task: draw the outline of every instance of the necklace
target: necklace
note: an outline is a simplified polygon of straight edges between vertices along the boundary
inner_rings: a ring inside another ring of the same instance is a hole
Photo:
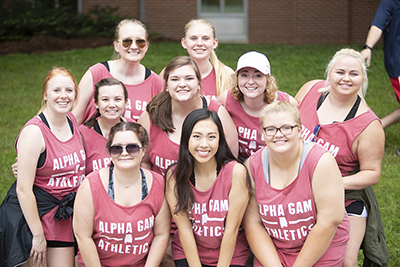
[[[119,180],[116,174],[115,170],[114,168],[114,173],[113,171],[114,176],[118,182],[122,185],[127,189],[132,185],[133,185],[133,184],[135,181],[131,183],[131,184],[126,186],[126,185],[123,184],[120,180],[120,178]]]

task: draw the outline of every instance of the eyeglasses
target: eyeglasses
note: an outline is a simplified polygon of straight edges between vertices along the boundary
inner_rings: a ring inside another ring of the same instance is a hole
[[[122,45],[126,48],[127,48],[132,45],[133,41],[131,38],[126,38],[122,39]],[[146,40],[144,39],[139,39],[141,38],[137,39],[136,38],[135,42],[138,47],[141,48],[145,47],[146,43]]]
[[[266,136],[271,137],[275,136],[278,131],[280,131],[282,135],[286,135],[284,136],[292,134],[293,130],[293,128],[298,127],[298,125],[292,125],[294,126],[288,125],[284,125],[278,128],[273,126],[263,127],[265,128],[263,128],[266,134]]]
[[[133,157],[135,157],[139,154],[141,147],[137,144],[129,144],[125,146],[118,145],[112,146],[109,148],[109,152],[112,158],[113,157],[119,157],[122,153],[124,148],[128,154]]]
[[[321,126],[320,124],[317,124],[314,129],[313,132],[313,138],[311,140],[312,142],[316,142],[318,134],[320,130]]]

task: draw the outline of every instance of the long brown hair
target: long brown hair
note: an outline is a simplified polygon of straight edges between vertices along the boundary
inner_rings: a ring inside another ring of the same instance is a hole
[[[147,105],[146,109],[149,114],[151,121],[155,124],[162,130],[172,133],[176,130],[172,120],[172,99],[169,93],[166,89],[167,83],[170,75],[172,71],[180,67],[188,65],[192,67],[195,72],[196,76],[198,80],[199,86],[201,86],[201,75],[198,67],[194,60],[193,60],[188,56],[178,56],[170,61],[165,68],[163,77],[164,83],[162,91],[153,98]]]

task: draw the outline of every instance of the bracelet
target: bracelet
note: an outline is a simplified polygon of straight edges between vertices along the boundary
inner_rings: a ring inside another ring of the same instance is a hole
[[[364,43],[363,50],[366,49],[370,49],[372,52],[372,47],[368,46],[370,45],[365,44]]]

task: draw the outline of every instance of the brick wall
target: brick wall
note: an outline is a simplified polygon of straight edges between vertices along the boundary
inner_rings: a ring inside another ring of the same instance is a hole
[[[369,25],[381,0],[248,0],[249,43],[305,44],[347,44],[364,43]],[[150,33],[158,33],[168,38],[179,40],[183,35],[183,26],[192,18],[197,17],[197,0],[145,0],[145,22]],[[121,0],[117,1],[103,0],[82,0],[84,13],[94,4],[116,6],[120,6],[119,14],[140,19],[140,0]]]

